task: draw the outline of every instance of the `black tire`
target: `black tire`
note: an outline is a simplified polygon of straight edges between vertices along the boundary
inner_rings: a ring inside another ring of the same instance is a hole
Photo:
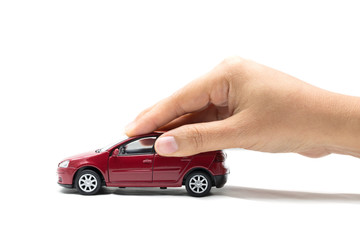
[[[101,187],[101,179],[99,175],[99,174],[92,170],[84,170],[80,172],[76,175],[75,182],[75,186],[79,193],[85,195],[94,195],[98,193]]]
[[[208,195],[210,191],[212,186],[212,182],[210,177],[207,173],[200,171],[196,171],[191,173],[187,176],[185,184],[187,192],[192,196],[197,197],[202,197]]]

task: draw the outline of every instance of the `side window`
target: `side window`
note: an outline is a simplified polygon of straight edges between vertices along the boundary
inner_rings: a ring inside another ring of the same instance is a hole
[[[142,138],[131,142],[123,147],[123,154],[128,155],[147,154],[151,154],[154,152],[153,149],[154,144],[156,140],[156,137],[145,137],[147,138]]]

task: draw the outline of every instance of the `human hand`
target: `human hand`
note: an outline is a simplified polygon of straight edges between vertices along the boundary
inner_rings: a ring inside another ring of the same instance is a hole
[[[208,73],[190,83],[167,98],[140,113],[137,117],[126,129],[126,135],[133,136],[147,133],[157,130],[169,130],[156,140],[155,149],[159,154],[167,156],[185,156],[207,151],[230,148],[241,148],[266,152],[294,152],[313,157],[319,157],[333,152],[359,156],[360,144],[359,138],[360,128],[360,102],[359,98],[342,95],[326,91],[308,84],[291,76],[254,62],[237,57],[232,57],[225,60]]]

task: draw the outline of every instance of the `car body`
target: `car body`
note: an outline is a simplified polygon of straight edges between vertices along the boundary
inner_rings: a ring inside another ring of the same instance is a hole
[[[109,147],[73,156],[66,159],[59,163],[57,171],[58,177],[58,182],[62,187],[75,188],[82,194],[89,195],[95,194],[100,190],[101,186],[116,187],[159,187],[161,188],[185,186],[190,195],[195,196],[204,196],[208,194],[212,186],[219,188],[223,187],[227,180],[228,170],[225,166],[226,155],[221,150],[201,153],[192,156],[180,157],[168,157],[160,156],[154,149],[155,140],[163,133],[156,132],[129,138]]]

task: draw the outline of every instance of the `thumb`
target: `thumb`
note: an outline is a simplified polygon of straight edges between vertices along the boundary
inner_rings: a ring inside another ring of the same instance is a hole
[[[157,153],[163,156],[188,156],[203,152],[235,147],[240,144],[236,144],[239,138],[236,123],[230,118],[225,119],[225,120],[185,125],[172,130],[165,133],[158,138],[155,144],[155,149]]]

